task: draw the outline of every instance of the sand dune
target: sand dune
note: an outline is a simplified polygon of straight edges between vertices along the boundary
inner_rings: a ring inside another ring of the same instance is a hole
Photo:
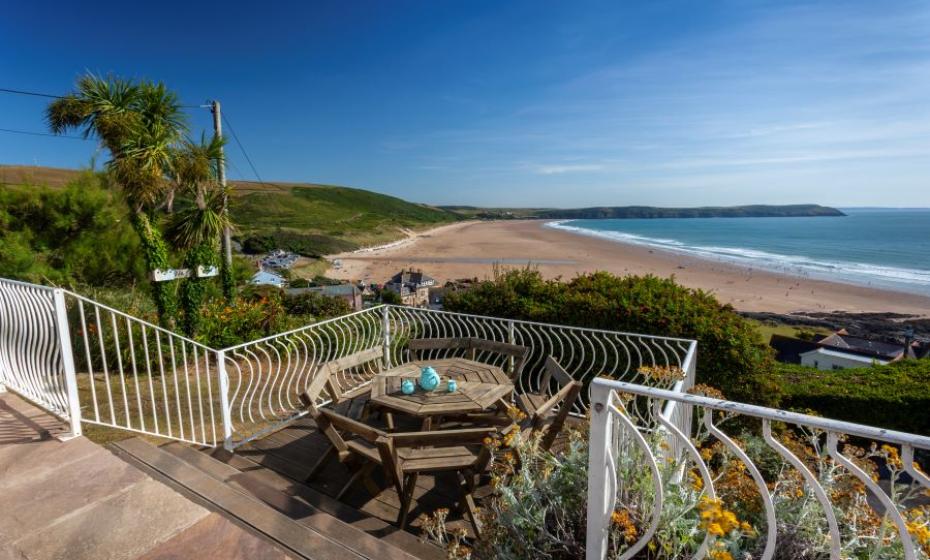
[[[441,281],[468,277],[491,278],[495,269],[534,265],[547,277],[569,278],[581,273],[603,270],[618,274],[653,274],[664,277],[673,275],[682,284],[714,293],[718,299],[744,311],[768,311],[782,313],[801,311],[892,312],[930,316],[930,297],[791,276],[627,244],[579,235],[543,227],[543,221],[460,222],[418,234],[404,244],[363,253],[335,255],[343,266],[329,271],[332,277],[381,283],[403,267],[419,268]]]

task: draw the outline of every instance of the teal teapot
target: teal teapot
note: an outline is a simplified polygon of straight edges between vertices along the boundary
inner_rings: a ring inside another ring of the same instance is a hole
[[[436,389],[440,383],[440,376],[433,367],[428,366],[421,368],[421,374],[418,383],[421,388],[426,391],[432,391]]]

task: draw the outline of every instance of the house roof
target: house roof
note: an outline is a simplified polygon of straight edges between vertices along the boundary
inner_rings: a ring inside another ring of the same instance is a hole
[[[817,354],[843,358],[849,360],[859,362],[867,365],[876,362],[883,364],[887,364],[890,360],[872,357],[851,353],[847,351],[835,350],[820,347],[801,354],[804,355]]]
[[[787,363],[800,363],[800,356],[801,354],[820,347],[817,342],[804,340],[796,338],[776,334],[772,334],[769,345],[776,350],[776,361]]]
[[[269,271],[262,270],[255,273],[251,278],[250,283],[258,285],[266,285],[283,286],[285,283],[285,279],[279,275]]]
[[[425,286],[431,286],[436,284],[436,280],[420,271],[408,270],[402,270],[396,274],[389,280],[388,284],[405,285],[410,285],[414,287]]]
[[[836,333],[818,341],[820,345],[863,355],[871,356],[889,360],[894,359],[902,355],[904,351],[904,345],[871,340],[864,338]]]

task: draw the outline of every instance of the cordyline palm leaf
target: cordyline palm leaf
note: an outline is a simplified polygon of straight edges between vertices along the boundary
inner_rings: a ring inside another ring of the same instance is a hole
[[[215,188],[208,191],[204,197],[204,208],[192,206],[174,214],[169,223],[167,231],[167,238],[177,247],[183,249],[189,249],[205,243],[217,243],[225,227],[232,226],[227,213],[223,211],[223,194],[221,189]]]
[[[116,158],[119,153],[121,145],[128,139],[132,130],[140,124],[140,116],[137,110],[140,98],[140,88],[128,81],[117,78],[102,78],[92,75],[81,77],[77,84],[77,91],[51,103],[46,110],[46,120],[53,134],[61,134],[70,129],[80,129],[85,139],[95,135],[111,152]]]
[[[208,189],[214,189],[217,178],[217,165],[222,164],[224,140],[216,137],[208,142],[202,134],[199,144],[188,138],[173,154],[170,174],[175,190],[193,195],[198,207],[204,207],[206,203],[204,199]]]

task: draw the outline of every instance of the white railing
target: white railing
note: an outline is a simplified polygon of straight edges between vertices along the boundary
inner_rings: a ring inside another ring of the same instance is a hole
[[[364,350],[382,346],[384,338],[383,308],[373,308],[312,324],[298,329],[230,347],[220,351],[222,371],[228,381],[229,428],[227,447],[235,448],[305,414],[297,396],[305,391],[322,364]],[[344,390],[350,390],[370,381],[376,370],[370,366],[342,372],[336,382]]]
[[[667,558],[772,558],[777,550],[805,553],[805,558],[902,558],[909,560],[926,557],[929,518],[922,508],[930,481],[914,462],[915,450],[930,450],[930,438],[839,421],[598,378],[591,385],[592,412],[590,437],[586,559],[633,558],[647,550],[662,550]],[[670,402],[678,403],[680,412],[695,409],[700,422],[694,430],[684,431],[661,411]],[[720,425],[736,426],[727,433]],[[924,541],[916,542],[912,530]]]
[[[610,375],[619,379],[637,380],[643,378],[638,372],[642,366],[661,366],[681,368],[690,374],[676,386],[684,390],[694,384],[693,354],[696,343],[688,340],[538,323],[396,306],[380,306],[221,350],[223,369],[229,380],[231,441],[229,447],[237,447],[306,414],[299,404],[298,395],[305,390],[322,364],[363,350],[382,347],[382,362],[342,372],[336,382],[344,392],[368,384],[379,368],[395,366],[410,361],[407,345],[410,339],[470,336],[527,346],[530,353],[517,384],[518,390],[538,390],[546,356],[553,355],[574,378],[586,381],[598,375]],[[476,358],[507,368],[512,367],[511,359],[485,352]],[[583,415],[587,408],[587,397],[579,400],[575,412]],[[447,357],[449,351],[434,351],[427,358]]]
[[[14,391],[70,423],[73,435],[81,435],[81,418],[78,406],[72,353],[62,350],[70,347],[62,290],[3,279],[0,283],[0,390],[8,389]]]
[[[67,291],[0,279],[0,383],[71,422],[75,433],[80,433],[80,422],[211,446],[221,443],[231,450],[305,414],[297,398],[308,386],[322,364],[366,349],[381,348],[381,361],[341,372],[335,382],[344,392],[366,385],[378,370],[409,361],[408,343],[410,339],[469,336],[526,346],[531,350],[516,384],[519,391],[538,391],[546,357],[553,356],[574,378],[586,382],[604,374],[620,380],[649,382],[639,371],[645,366],[661,366],[685,372],[674,388],[684,391],[694,385],[695,341],[394,306],[380,306],[253,341],[218,350],[82,296]],[[682,429],[689,429],[690,414],[681,414],[672,402],[663,413]],[[513,359],[485,353],[476,358],[513,369]],[[588,411],[588,398],[584,394],[572,412],[582,415]],[[435,351],[428,358],[446,357],[447,353]]]
[[[218,373],[216,351],[195,341],[82,296],[68,292],[65,297],[74,363],[84,423],[163,437],[203,445],[213,445],[224,440],[222,395]]]

